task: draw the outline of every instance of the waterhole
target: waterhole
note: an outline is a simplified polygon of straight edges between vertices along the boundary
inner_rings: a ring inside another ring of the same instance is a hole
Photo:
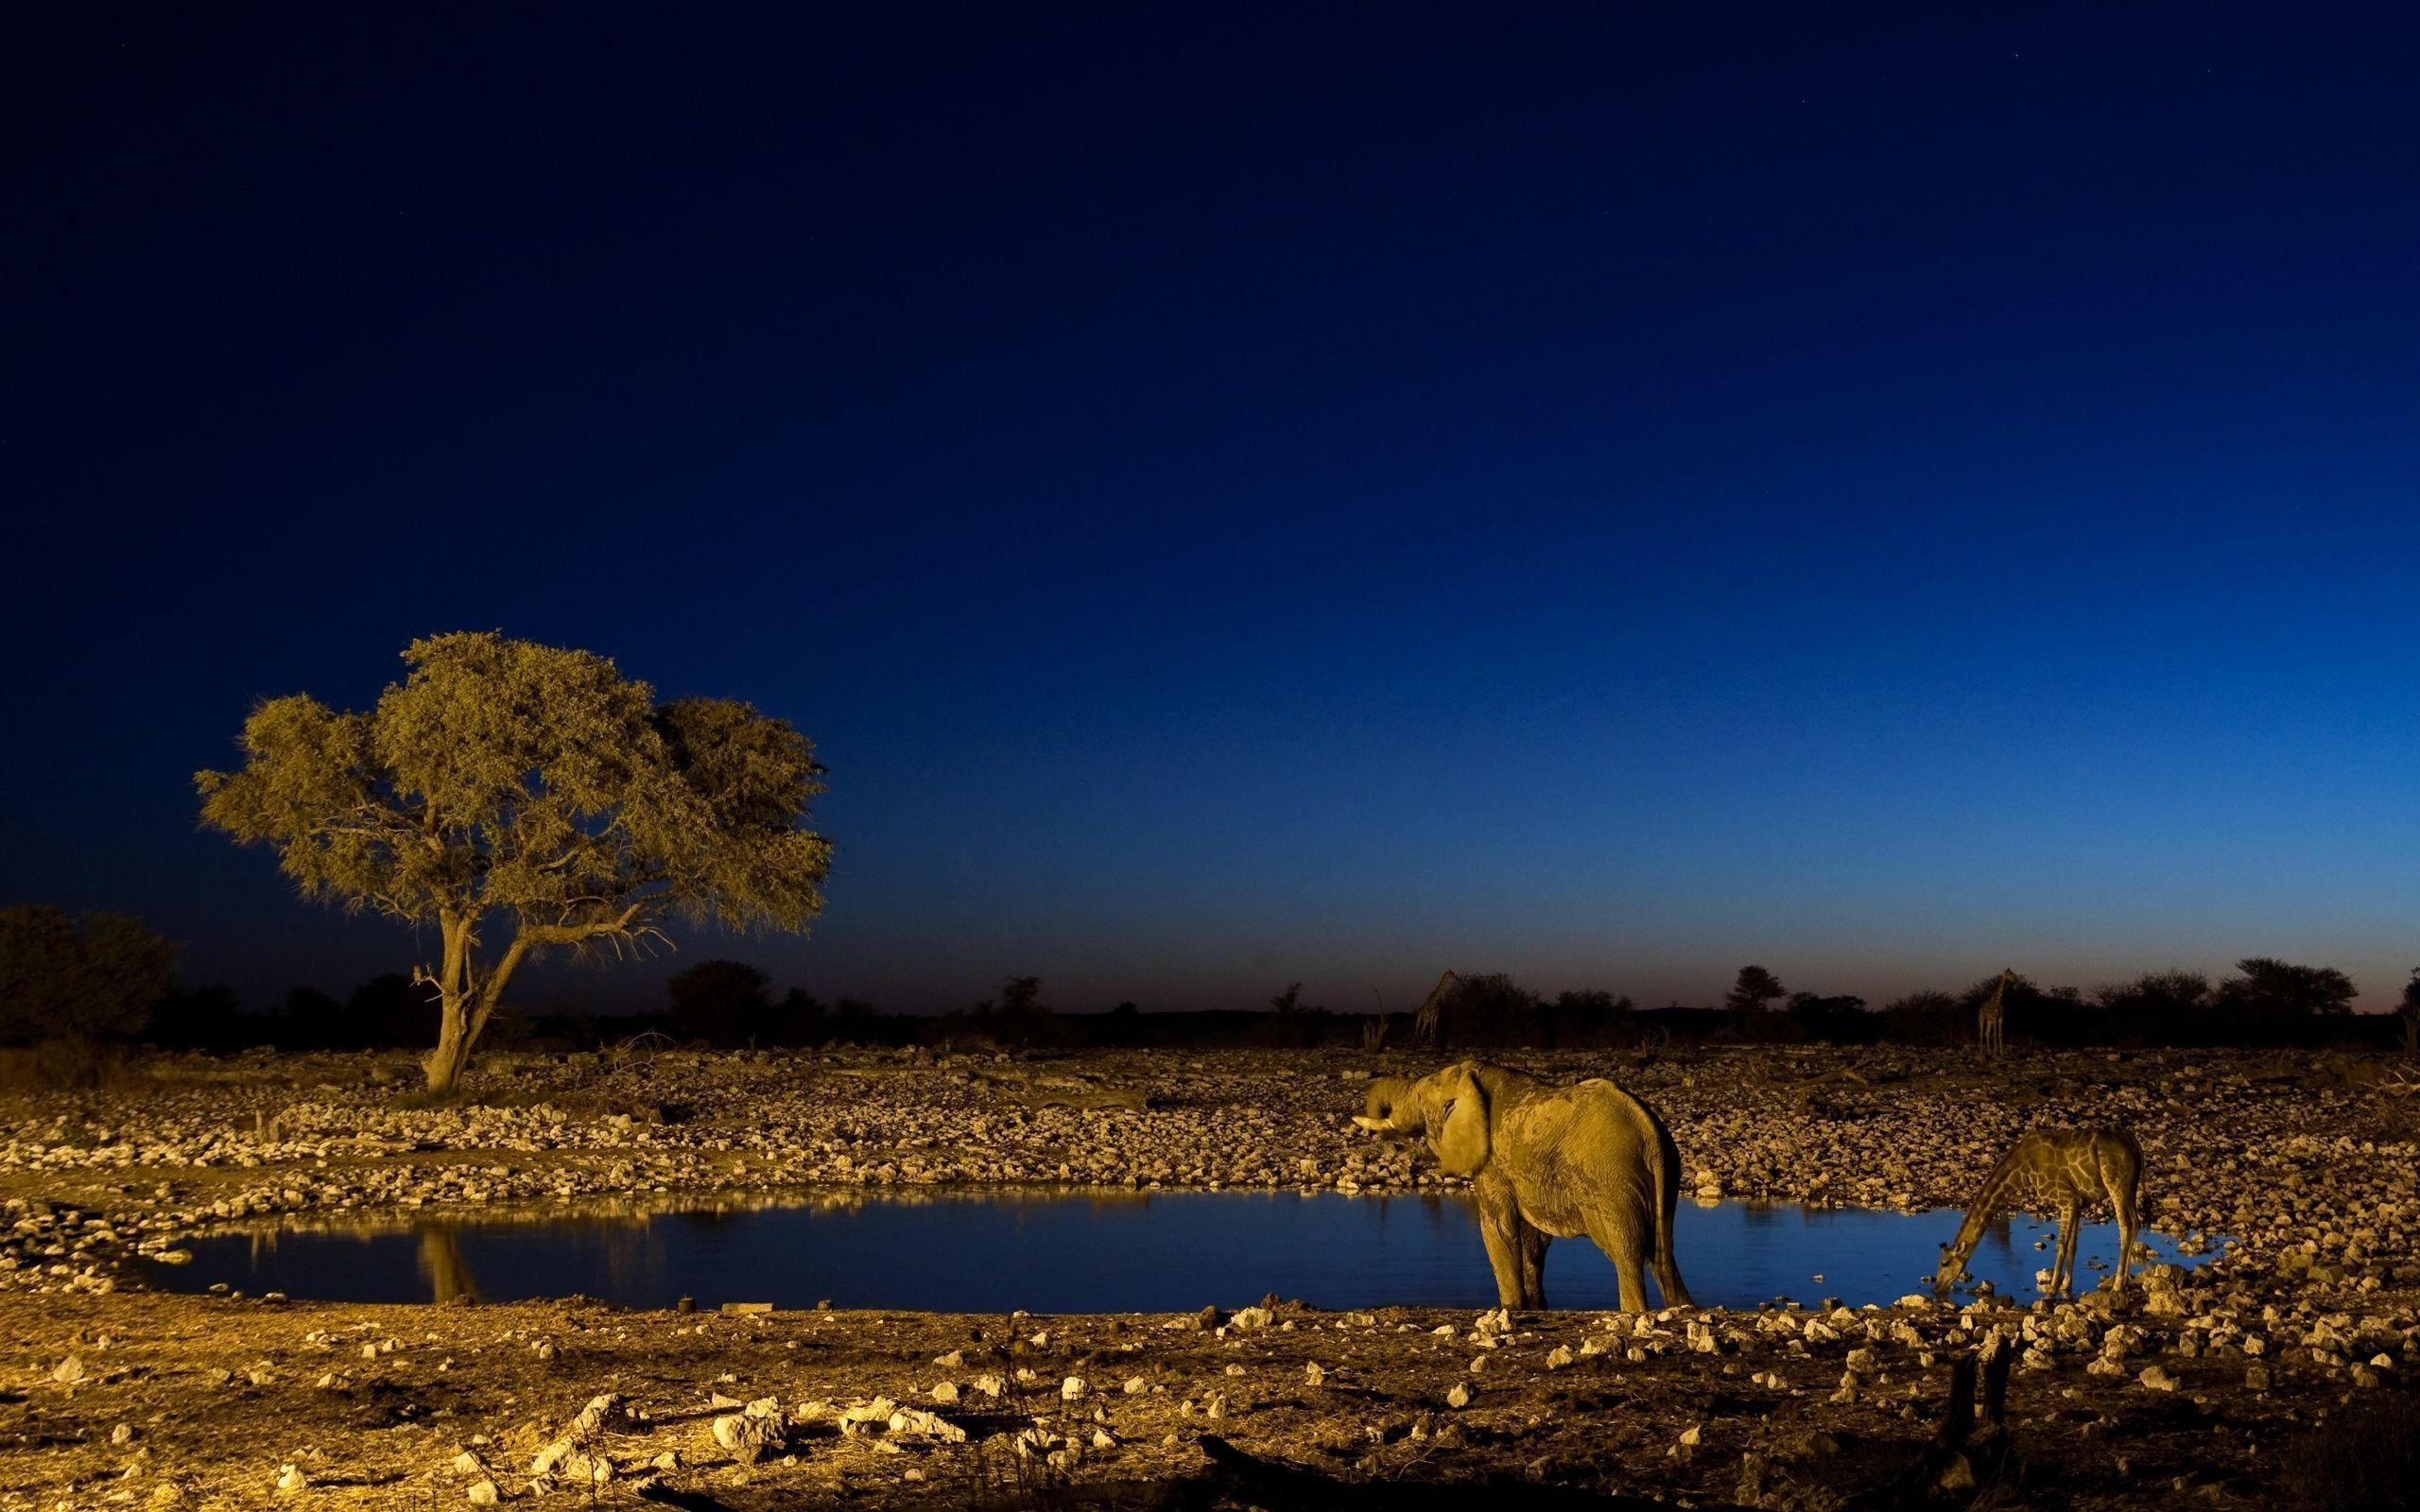
[[[1326,1308],[1495,1305],[1495,1290],[1469,1199],[1459,1194],[1357,1195],[1324,1193],[850,1190],[812,1194],[447,1216],[416,1215],[221,1232],[188,1240],[189,1263],[145,1263],[149,1284],[187,1292],[215,1287],[354,1303],[583,1297],[639,1308],[758,1300],[785,1308],[836,1307],[958,1312],[1107,1313],[1195,1310],[1277,1296]],[[1769,1301],[1886,1303],[1923,1289],[1962,1214],[1737,1202],[1682,1203],[1674,1230],[1679,1265],[1699,1305],[1753,1306]],[[2050,1263],[2051,1227],[2019,1217],[1990,1231],[1968,1266],[1974,1277],[2022,1301],[2039,1294],[2035,1273]],[[1554,1243],[1545,1270],[1548,1302],[1560,1308],[1611,1309],[1618,1295],[1612,1263],[1584,1238]],[[2116,1261],[2115,1224],[2088,1225],[2078,1252],[2078,1290],[2090,1289]],[[2197,1264],[2204,1248],[2144,1230],[2150,1260]]]

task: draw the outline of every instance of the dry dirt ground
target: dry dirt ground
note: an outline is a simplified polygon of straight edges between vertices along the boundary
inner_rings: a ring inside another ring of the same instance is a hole
[[[475,1075],[470,1108],[406,1109],[407,1058],[357,1057],[164,1060],[101,1092],[18,1097],[0,1122],[0,1507],[69,1507],[817,1506],[1466,1504],[1474,1482],[1513,1506],[1637,1499],[1695,1507],[2353,1505],[2361,1480],[2411,1467],[2420,1303],[2420,1112],[2400,1062],[2297,1053],[2034,1054],[1988,1074],[1967,1056],[1893,1050],[1729,1050],[1503,1056],[1546,1076],[1614,1075],[1664,1110],[1699,1194],[1910,1208],[1960,1205],[2007,1142],[2037,1123],[2124,1123],[2146,1149],[2145,1221],[2175,1236],[2233,1236],[2204,1269],[2074,1303],[1609,1314],[1331,1313],[1236,1296],[1205,1314],[1068,1316],[788,1312],[721,1316],[556,1303],[366,1306],[142,1292],[122,1262],[216,1227],[420,1207],[794,1189],[805,1183],[1049,1182],[1393,1190],[1442,1181],[1424,1153],[1371,1143],[1350,1125],[1369,1075],[1432,1070],[1437,1058],[1337,1051],[498,1056]],[[2005,1426],[1941,1444],[1953,1366],[1996,1333],[2013,1360]]]

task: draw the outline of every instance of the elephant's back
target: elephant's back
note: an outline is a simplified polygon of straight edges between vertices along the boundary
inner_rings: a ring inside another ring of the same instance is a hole
[[[1588,1092],[1592,1100],[1602,1104],[1625,1116],[1642,1121],[1662,1140],[1668,1140],[1669,1136],[1663,1120],[1653,1108],[1626,1088],[1609,1078],[1592,1077],[1578,1083],[1574,1092]]]

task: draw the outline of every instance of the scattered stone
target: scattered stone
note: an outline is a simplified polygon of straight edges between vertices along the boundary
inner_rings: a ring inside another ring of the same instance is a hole
[[[710,1426],[710,1433],[717,1446],[732,1454],[744,1464],[753,1464],[779,1446],[784,1426],[775,1416],[749,1412],[715,1417]]]
[[[912,1435],[948,1443],[961,1443],[967,1440],[965,1429],[933,1413],[916,1408],[903,1408],[893,1413],[886,1422],[890,1432],[895,1435]]]
[[[591,1454],[590,1446],[599,1444],[608,1434],[628,1425],[629,1417],[619,1394],[607,1393],[593,1397],[558,1437],[540,1450],[532,1461],[529,1473],[534,1478],[560,1476],[584,1484],[596,1485],[612,1477],[612,1466],[599,1454]]]

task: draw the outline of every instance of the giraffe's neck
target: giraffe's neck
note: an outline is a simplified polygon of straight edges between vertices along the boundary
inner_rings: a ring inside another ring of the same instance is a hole
[[[2013,1197],[2029,1197],[2039,1189],[2045,1174],[2034,1150],[2013,1151],[1991,1172],[1970,1207],[1945,1258],[1940,1276],[1950,1279],[1962,1274],[1989,1224]]]

